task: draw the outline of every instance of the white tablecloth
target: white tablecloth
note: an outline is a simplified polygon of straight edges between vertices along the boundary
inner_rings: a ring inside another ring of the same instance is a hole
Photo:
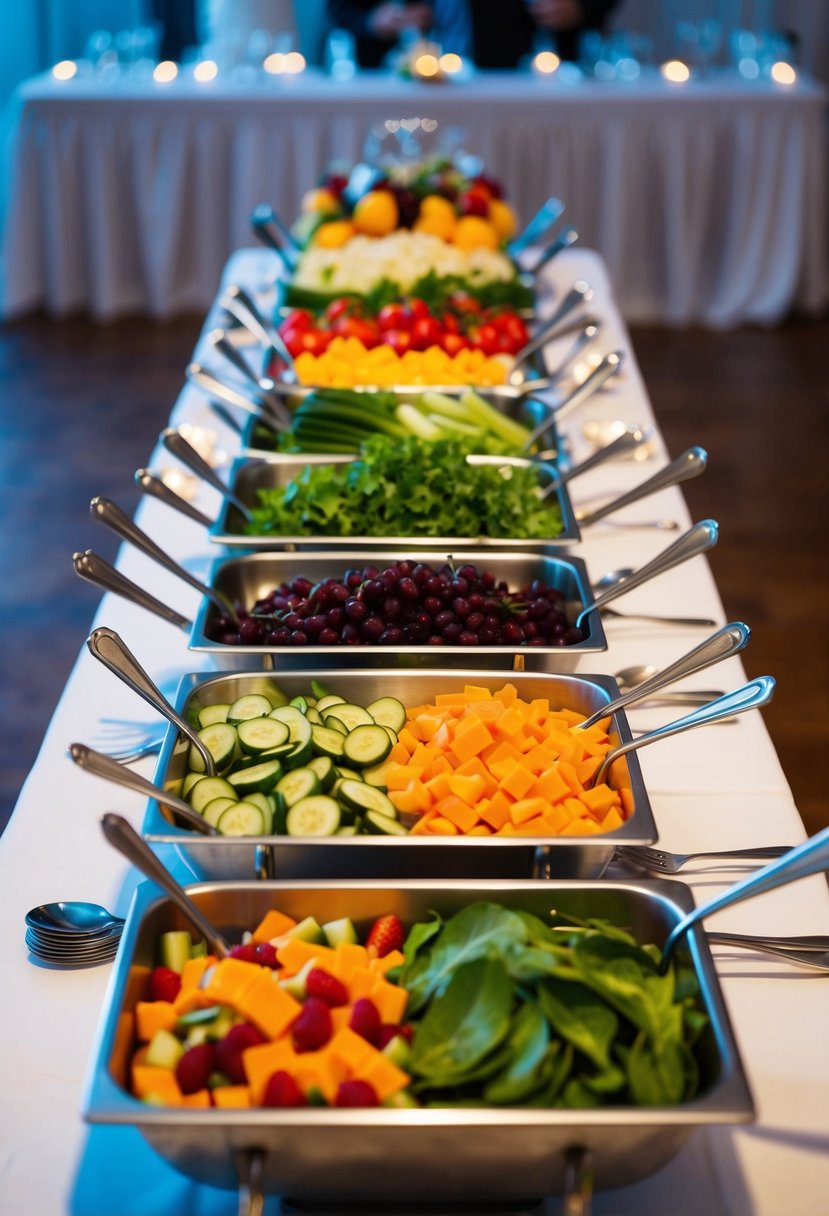
[[[235,1197],[193,1185],[173,1172],[130,1129],[84,1129],[79,1114],[82,1083],[111,968],[63,972],[40,966],[27,955],[23,939],[23,913],[39,902],[74,898],[97,901],[124,915],[137,877],[105,843],[97,823],[104,810],[117,809],[139,827],[144,800],[86,775],[65,757],[70,740],[92,741],[104,716],[151,722],[151,712],[83,649],[0,847],[0,883],[4,913],[0,950],[0,1043],[3,1049],[3,1084],[0,1088],[0,1206],[4,1216],[179,1216],[226,1216],[235,1211]],[[816,1216],[825,1210],[829,1184],[829,1057],[825,1045],[829,979],[752,954],[715,947],[720,975],[757,1105],[756,1125],[699,1132],[660,1174],[633,1187],[595,1197],[595,1216]],[[663,845],[678,850],[798,842],[804,831],[760,714],[743,715],[735,725],[692,732],[640,753]],[[571,418],[571,433],[577,451],[584,417],[621,418],[646,425],[652,412],[601,262],[591,252],[571,250],[556,263],[550,277],[562,290],[580,276],[592,283],[609,344],[627,350],[624,375]],[[109,595],[102,602],[95,621],[116,628],[166,694],[172,695],[180,673],[205,666],[188,655],[182,632]],[[737,931],[829,932],[829,895],[819,876],[719,915],[716,926]],[[706,559],[698,558],[623,599],[619,607],[708,615],[726,623]],[[590,671],[612,672],[634,661],[667,662],[700,640],[701,631],[608,621],[609,650],[590,661]],[[599,524],[580,546],[593,578],[621,564],[639,565],[666,545],[665,533]],[[138,516],[143,527],[191,570],[203,573],[209,550],[203,531],[154,500],[145,500]],[[199,595],[141,555],[125,549],[119,562],[126,573],[187,614],[194,611]],[[648,464],[618,463],[594,472],[575,497],[634,486],[665,460],[663,450]],[[679,490],[669,490],[619,516],[630,524],[660,515],[690,522]],[[253,286],[262,282],[267,256],[245,251],[232,260],[227,277]],[[175,406],[172,420],[216,424],[203,399],[188,387]],[[688,680],[697,687],[735,687],[745,678],[738,659]],[[708,869],[685,874],[699,901],[735,879],[734,872]],[[635,725],[668,719],[645,709],[630,711]],[[209,514],[217,507],[217,495],[205,488],[198,502]],[[233,434],[223,431],[219,443],[232,451]],[[171,459],[156,449],[156,468]]]
[[[255,87],[181,79],[169,85],[37,78],[19,89],[3,262],[3,308],[8,317],[42,305],[58,315],[81,309],[100,319],[137,311],[160,317],[209,305],[228,253],[248,241],[248,216],[265,199],[288,218],[296,214],[302,194],[331,160],[355,161],[372,122],[418,115],[466,130],[466,145],[506,182],[525,219],[552,193],[561,196],[584,244],[602,252],[627,320],[731,326],[749,322],[775,324],[793,307],[818,311],[829,299],[825,220],[827,210],[825,92],[806,80],[789,89],[726,75],[679,86],[665,84],[654,72],[629,85],[552,81],[514,74],[492,74],[444,87],[414,84],[372,73],[342,85],[311,73]]]

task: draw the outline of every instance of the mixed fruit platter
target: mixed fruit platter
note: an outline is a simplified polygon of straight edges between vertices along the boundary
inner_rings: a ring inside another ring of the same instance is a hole
[[[674,1105],[693,1099],[700,1082],[694,1047],[707,1024],[693,972],[675,964],[661,975],[659,948],[640,944],[624,929],[600,919],[581,920],[553,911],[546,922],[530,912],[483,901],[471,904],[445,921],[437,914],[406,927],[396,914],[383,915],[364,927],[345,917],[322,925],[312,916],[299,921],[274,908],[220,961],[185,931],[166,932],[157,942],[158,965],[144,970],[143,997],[135,1006],[129,1084],[133,1096],[149,1104],[206,1108],[391,1107],[401,1108],[470,1106],[564,1108]]]
[[[496,690],[468,684],[425,704],[406,706],[394,696],[383,696],[364,706],[352,703],[315,680],[307,693],[275,705],[280,690],[243,695],[231,704],[208,704],[197,713],[198,735],[214,759],[217,775],[206,775],[203,757],[191,744],[186,775],[170,786],[223,835],[318,837],[351,836],[590,836],[615,831],[634,812],[633,797],[622,772],[614,785],[593,781],[611,747],[608,717],[584,728],[585,715],[542,698],[524,701],[509,682]]]

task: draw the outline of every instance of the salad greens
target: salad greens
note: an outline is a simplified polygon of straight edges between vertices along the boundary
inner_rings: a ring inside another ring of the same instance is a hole
[[[361,294],[338,290],[337,296],[353,295],[365,302],[368,311],[375,314],[386,305],[406,296],[424,300],[434,314],[438,315],[445,310],[450,297],[458,292],[474,297],[484,308],[507,306],[519,309],[533,308],[534,302],[533,290],[517,275],[511,279],[493,280],[484,283],[459,275],[440,276],[435,270],[431,270],[404,292],[399,283],[389,278],[380,279],[368,292]],[[304,307],[316,313],[322,313],[334,294],[292,284],[285,286],[283,303],[290,307]]]
[[[351,463],[308,466],[284,488],[261,490],[246,531],[253,535],[277,534],[281,535],[464,536],[513,537],[544,540],[558,535],[563,527],[560,508],[554,500],[542,502],[537,498],[538,472],[533,466],[511,468],[507,477],[494,465],[474,465],[467,462],[468,442],[453,438],[426,441],[413,437],[394,437],[380,433],[364,441],[359,458]]]
[[[609,1105],[671,1106],[694,1097],[700,1081],[692,1049],[708,1020],[699,1003],[694,971],[675,963],[663,977],[658,971],[659,949],[640,945],[626,931],[597,919],[581,920],[552,912],[550,926],[534,915],[483,901],[468,906],[444,923],[438,916],[411,929],[396,980],[409,991],[408,1017],[415,1027],[411,1057],[412,1087],[422,1104],[436,1106],[510,1105],[575,1108]]]

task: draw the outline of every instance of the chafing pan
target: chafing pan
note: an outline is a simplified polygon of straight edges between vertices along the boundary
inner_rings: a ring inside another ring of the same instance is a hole
[[[635,751],[613,764],[613,785],[629,787],[635,811],[618,830],[603,835],[548,837],[346,837],[293,840],[289,837],[207,837],[175,826],[155,801],[149,802],[142,833],[151,845],[176,845],[196,874],[209,879],[246,878],[261,872],[280,878],[405,877],[448,876],[525,877],[542,872],[560,877],[596,878],[603,872],[618,845],[648,844],[657,838],[656,826]],[[574,677],[550,674],[496,674],[481,670],[359,671],[326,671],[325,686],[362,705],[382,695],[393,695],[408,705],[424,704],[439,693],[460,690],[466,682],[496,689],[509,679],[523,699],[546,698],[556,707],[568,707],[588,716],[618,695],[618,685],[611,676]],[[175,706],[183,718],[194,721],[204,705],[231,702],[245,693],[266,692],[276,685],[289,697],[309,693],[312,671],[273,675],[185,676],[179,687]],[[177,732],[170,728],[160,755],[154,783],[169,789],[186,773],[187,744],[177,742]],[[617,714],[611,736],[613,743],[630,741],[631,732],[624,712]]]
[[[327,548],[377,546],[381,548],[416,545],[449,552],[460,547],[535,549],[544,546],[562,549],[571,547],[580,540],[580,532],[567,487],[563,485],[550,496],[552,528],[554,507],[559,507],[563,527],[559,533],[543,540],[506,537],[474,537],[452,536],[430,537],[380,536],[247,534],[243,515],[228,499],[224,500],[217,520],[207,533],[213,542],[230,548],[293,549],[323,546]],[[358,457],[304,454],[276,456],[265,459],[237,459],[231,467],[228,482],[230,490],[248,509],[258,506],[258,491],[284,488],[309,465],[349,464]],[[472,455],[469,462],[505,467],[514,466],[538,468],[538,485],[543,488],[558,477],[558,468],[550,462],[513,457]]]
[[[687,943],[710,1024],[699,1040],[700,1094],[683,1106],[586,1110],[492,1109],[208,1109],[166,1108],[142,1103],[128,1095],[124,1083],[131,1042],[131,1011],[143,994],[157,936],[165,930],[190,927],[154,884],[145,883],[137,890],[125,928],[86,1085],[82,1112],[89,1123],[135,1125],[163,1158],[200,1183],[233,1189],[238,1185],[234,1156],[244,1149],[264,1153],[264,1189],[298,1201],[358,1205],[354,1211],[389,1214],[409,1196],[423,1204],[456,1203],[477,1214],[494,1203],[532,1202],[562,1189],[567,1151],[580,1147],[591,1154],[597,1188],[616,1188],[641,1179],[670,1161],[696,1128],[750,1122],[754,1116],[752,1100],[704,934],[692,929]],[[240,883],[191,886],[188,892],[215,926],[236,942],[273,906],[296,918],[349,916],[364,928],[378,915],[395,911],[408,924],[428,917],[432,908],[446,916],[483,897],[546,917],[552,907],[577,916],[599,916],[630,929],[641,942],[663,943],[671,927],[694,905],[687,886],[671,880],[571,883],[448,882],[329,884]]]

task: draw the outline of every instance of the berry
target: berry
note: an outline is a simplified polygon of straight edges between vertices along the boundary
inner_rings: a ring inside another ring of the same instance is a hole
[[[253,1024],[243,1022],[232,1026],[223,1039],[216,1044],[215,1051],[216,1067],[227,1076],[231,1084],[245,1084],[247,1080],[242,1061],[242,1053],[250,1047],[265,1043],[267,1039]]]
[[[194,1093],[206,1087],[209,1077],[216,1069],[216,1049],[214,1043],[206,1042],[188,1049],[180,1058],[175,1069],[176,1080],[181,1091],[185,1095]]]
[[[374,1002],[367,998],[361,998],[354,1002],[348,1028],[362,1037],[373,1046],[378,1046],[382,1024],[380,1014]]]
[[[322,1000],[330,1009],[348,1004],[348,991],[341,981],[322,968],[313,968],[306,977],[306,990],[307,996]]]
[[[269,942],[260,942],[255,947],[255,961],[262,965],[274,970],[278,969],[277,953],[275,947]]]
[[[306,1052],[315,1050],[325,1045],[331,1037],[333,1029],[329,1007],[325,1002],[317,997],[309,997],[304,1003],[301,1012],[292,1026],[292,1037],[294,1048],[297,1052]]]
[[[244,944],[233,946],[229,953],[230,957],[246,962],[255,963],[261,961],[257,958],[256,945],[253,941]]]
[[[402,949],[405,939],[405,931],[402,922],[396,914],[389,914],[378,918],[371,927],[365,943],[366,947],[375,949],[377,957],[383,957],[392,951]]]
[[[272,1074],[266,1085],[263,1097],[263,1105],[267,1107],[286,1108],[308,1106],[307,1099],[295,1080],[289,1073],[280,1069]]]
[[[171,1002],[175,1000],[181,988],[181,975],[169,968],[160,965],[152,971],[149,981],[149,999],[153,1001],[164,1001]]]
[[[379,1098],[373,1087],[367,1082],[360,1080],[349,1080],[341,1083],[338,1088],[334,1103],[335,1107],[374,1107],[379,1106]]]

